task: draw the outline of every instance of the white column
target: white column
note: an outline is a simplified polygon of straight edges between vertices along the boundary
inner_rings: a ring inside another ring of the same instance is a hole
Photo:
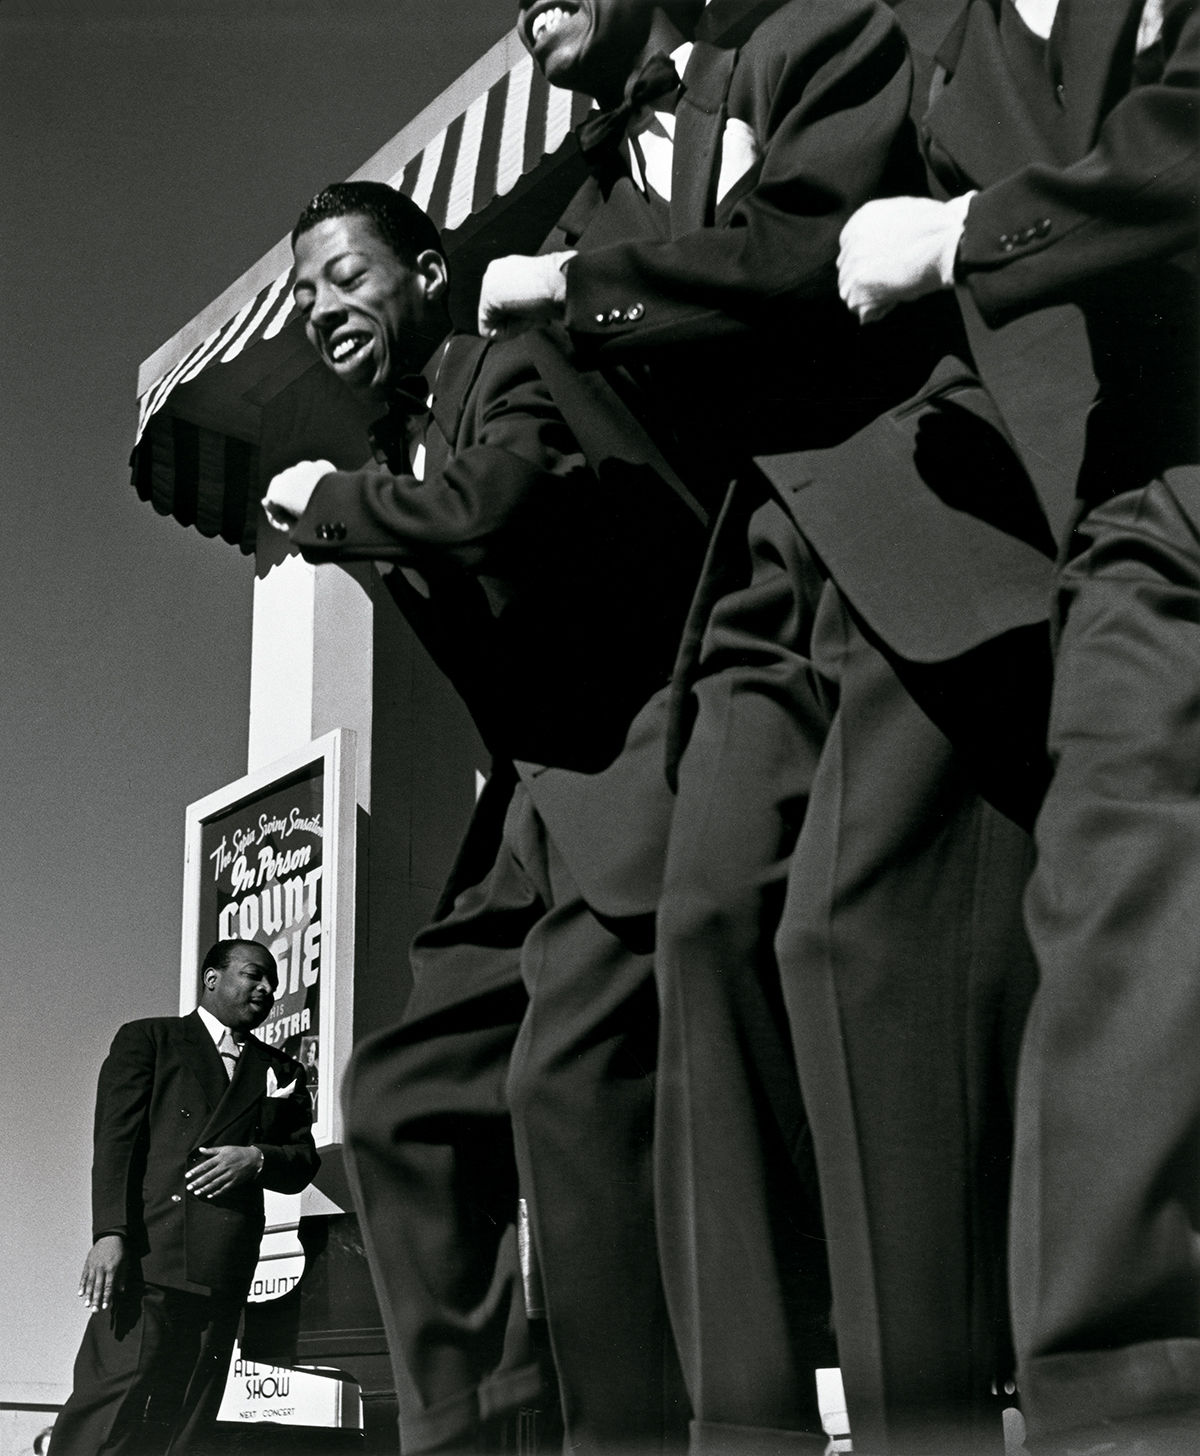
[[[367,563],[347,569],[330,566],[314,567],[295,554],[279,554],[285,538],[261,531],[254,594],[247,769],[252,772],[338,726],[353,729],[357,735],[357,799],[363,809],[370,811],[374,606],[372,599],[375,572]]]

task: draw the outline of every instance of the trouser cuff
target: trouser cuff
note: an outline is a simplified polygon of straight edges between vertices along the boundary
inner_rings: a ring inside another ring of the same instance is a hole
[[[696,1421],[692,1421],[689,1428],[690,1434],[689,1446],[690,1456],[824,1456],[829,1438],[823,1433]]]
[[[542,1368],[536,1364],[518,1368],[482,1382],[478,1388],[463,1393],[415,1415],[400,1415],[401,1448],[407,1456],[447,1456],[452,1453],[476,1453],[488,1450],[487,1431],[507,1416],[526,1406],[541,1408],[557,1404],[557,1392],[548,1389]]]

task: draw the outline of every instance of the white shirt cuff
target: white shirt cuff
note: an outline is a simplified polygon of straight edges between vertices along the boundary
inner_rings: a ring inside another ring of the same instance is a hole
[[[955,283],[954,270],[970,203],[976,194],[974,190],[945,202],[947,224],[945,237],[939,257],[939,275],[943,287],[950,288]]]

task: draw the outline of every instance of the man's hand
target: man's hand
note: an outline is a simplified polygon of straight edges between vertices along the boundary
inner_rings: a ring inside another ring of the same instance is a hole
[[[866,202],[851,217],[841,232],[838,262],[840,296],[864,324],[884,317],[894,306],[952,286],[954,263],[972,193],[946,202],[914,197],[883,198]]]
[[[274,476],[263,499],[263,505],[268,520],[274,528],[284,531],[290,530],[303,513],[319,480],[335,471],[336,466],[325,460],[299,462]]]
[[[90,1309],[107,1309],[118,1293],[124,1281],[125,1245],[121,1235],[111,1234],[97,1240],[85,1259],[78,1293]]]
[[[187,1183],[188,1191],[202,1198],[211,1198],[253,1181],[262,1169],[264,1158],[262,1152],[255,1146],[225,1145],[213,1148],[202,1147],[198,1150],[207,1156],[188,1171]]]
[[[492,336],[502,329],[531,327],[561,319],[565,311],[566,285],[564,266],[576,254],[573,250],[538,256],[510,255],[492,261],[486,269],[481,288],[478,315],[478,329],[481,335]]]

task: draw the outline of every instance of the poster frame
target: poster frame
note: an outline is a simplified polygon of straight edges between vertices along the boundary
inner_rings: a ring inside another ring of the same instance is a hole
[[[356,889],[356,737],[352,729],[338,728],[201,798],[186,807],[183,908],[179,990],[179,1014],[187,1014],[197,1005],[200,962],[212,939],[200,926],[203,829],[208,822],[273,791],[296,774],[320,765],[323,776],[323,844],[321,996],[318,1015],[321,1056],[321,1083],[332,1094],[321,1097],[312,1135],[320,1148],[342,1141],[340,1098],[332,1093],[340,1085],[352,1044]]]

